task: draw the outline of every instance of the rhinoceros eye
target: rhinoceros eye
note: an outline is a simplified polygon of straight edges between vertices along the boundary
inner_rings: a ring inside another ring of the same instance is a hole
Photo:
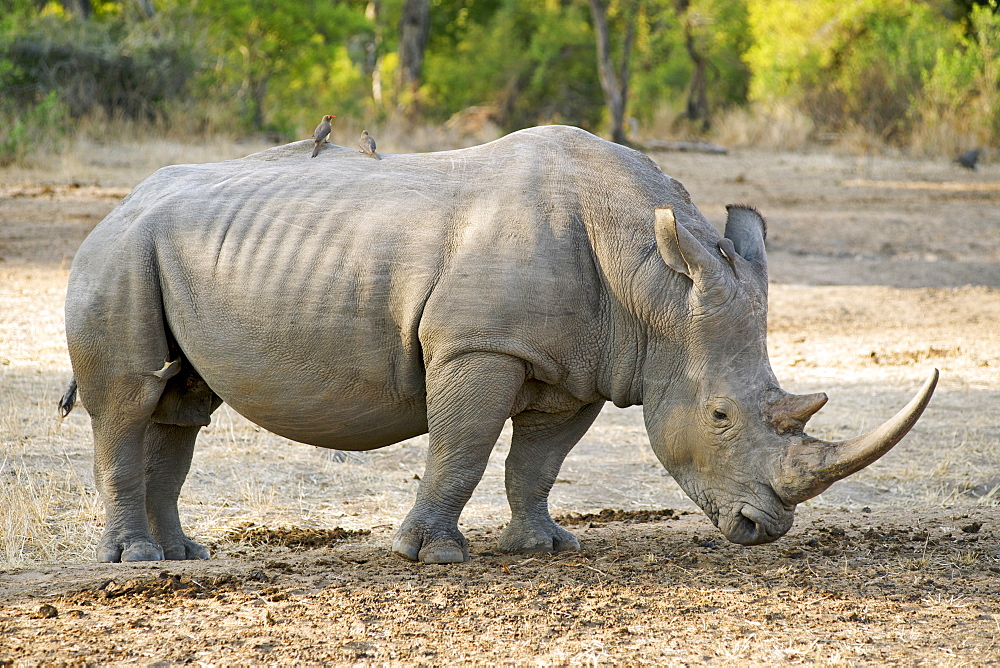
[[[706,407],[708,419],[714,428],[723,429],[727,428],[731,426],[736,415],[736,410],[732,401],[724,397],[716,397],[708,402]]]

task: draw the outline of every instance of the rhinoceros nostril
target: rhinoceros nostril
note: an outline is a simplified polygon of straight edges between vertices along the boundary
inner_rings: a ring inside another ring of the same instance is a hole
[[[741,545],[755,545],[772,540],[762,528],[761,524],[751,515],[747,514],[746,507],[743,507],[718,524],[728,540]]]
[[[740,513],[746,523],[753,525],[753,542],[743,544],[761,544],[775,541],[784,535],[791,527],[795,513],[786,508],[774,509],[773,513],[766,512],[757,507],[746,504],[741,508]]]
[[[741,528],[745,534],[745,539],[742,544],[749,545],[753,545],[769,541],[767,533],[763,528],[757,518],[753,517],[753,513],[748,513],[748,507],[744,506],[740,512],[740,520]]]

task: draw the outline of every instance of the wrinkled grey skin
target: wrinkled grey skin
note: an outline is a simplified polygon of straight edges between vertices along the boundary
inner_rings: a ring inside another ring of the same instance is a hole
[[[763,219],[751,208],[731,207],[725,238],[720,238],[680,186],[643,155],[573,128],[554,126],[524,130],[484,146],[432,154],[388,155],[378,164],[354,150],[332,147],[312,161],[297,143],[226,163],[165,167],[142,183],[89,236],[74,259],[66,305],[66,329],[74,372],[94,429],[96,477],[106,506],[106,529],[97,551],[100,561],[206,558],[209,552],[183,535],[176,502],[189,467],[196,435],[222,401],[269,431],[304,443],[343,450],[370,450],[430,432],[429,454],[415,503],[393,540],[393,551],[424,563],[467,560],[468,544],[456,526],[506,419],[513,419],[513,438],[506,464],[506,486],[512,517],[498,544],[503,551],[576,550],[578,539],[552,522],[546,500],[565,456],[591,425],[607,399],[619,406],[643,404],[650,442],[663,464],[729,539],[746,545],[774,540],[790,529],[794,505],[833,482],[810,469],[858,468],[830,460],[829,446],[804,435],[801,427],[826,396],[793,397],[781,391],[768,363],[765,341],[767,285]]]

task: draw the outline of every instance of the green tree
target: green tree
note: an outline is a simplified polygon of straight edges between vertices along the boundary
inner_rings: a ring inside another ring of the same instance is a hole
[[[898,139],[906,135],[911,108],[918,95],[926,73],[932,68],[938,51],[955,47],[959,32],[957,22],[948,20],[934,8],[914,0],[820,0],[804,3],[787,0],[749,0],[750,22],[754,40],[745,57],[752,72],[751,99],[765,102],[788,101],[802,108],[823,127],[839,128],[854,125],[885,139]]]
[[[205,43],[215,66],[204,72],[201,93],[213,100],[237,100],[237,126],[249,130],[268,129],[288,134],[296,128],[306,127],[325,111],[359,115],[366,110],[369,86],[362,75],[366,55],[365,44],[372,39],[373,25],[365,16],[366,2],[333,3],[305,0],[290,0],[278,6],[259,6],[239,0],[205,0],[194,5],[192,11],[205,27]]]
[[[585,5],[548,0],[539,3],[499,0],[491,3],[471,2],[468,7],[435,5],[432,31],[424,66],[424,83],[422,90],[426,112],[439,119],[471,105],[490,105],[496,107],[498,121],[509,130],[543,122],[567,122],[589,127],[595,126],[601,115],[601,91],[595,66],[594,40]]]
[[[399,43],[398,47],[400,84],[399,88],[404,97],[405,112],[412,117],[417,109],[417,95],[422,77],[423,63],[430,27],[430,0],[404,0],[399,27]]]
[[[621,38],[620,53],[617,60],[612,53],[612,43],[608,17],[608,9],[602,0],[588,0],[596,39],[597,65],[600,82],[608,109],[610,130],[613,142],[627,144],[624,128],[625,111],[628,99],[632,50],[638,20],[638,15],[643,8],[638,1],[628,2],[619,2],[615,10],[619,18]]]
[[[702,130],[717,109],[746,103],[751,72],[742,58],[750,43],[746,0],[645,0],[646,11],[640,15],[634,52],[630,107],[634,115],[649,120],[660,108],[667,107],[680,111],[682,116]]]
[[[983,145],[995,143],[1000,136],[1000,16],[996,0],[991,0],[986,4],[974,4],[969,9],[967,30],[962,35],[956,48],[939,48],[932,68],[925,73],[923,89],[918,103],[913,108],[914,116],[923,126],[924,140],[934,144],[945,143],[938,148],[950,150],[967,147],[969,141]],[[955,142],[966,142],[959,147]]]

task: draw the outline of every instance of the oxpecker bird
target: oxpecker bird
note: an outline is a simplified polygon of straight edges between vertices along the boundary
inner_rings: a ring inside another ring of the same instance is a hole
[[[333,115],[325,115],[321,122],[316,128],[312,136],[314,140],[315,146],[311,157],[316,157],[322,145],[326,140],[332,129],[330,121],[337,117]]]
[[[363,130],[359,142],[362,152],[377,160],[381,159],[376,152],[376,141],[369,135],[367,130]]]

